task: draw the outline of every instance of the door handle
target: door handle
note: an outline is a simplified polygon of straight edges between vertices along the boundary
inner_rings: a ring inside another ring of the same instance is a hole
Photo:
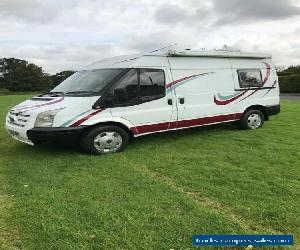
[[[184,97],[180,97],[179,99],[179,103],[182,104],[186,103],[185,102],[185,98]]]
[[[168,105],[172,105],[173,103],[171,98],[167,100]]]

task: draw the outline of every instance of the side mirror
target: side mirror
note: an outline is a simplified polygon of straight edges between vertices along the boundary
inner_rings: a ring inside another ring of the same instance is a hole
[[[93,105],[93,108],[106,108],[122,106],[122,105],[127,103],[128,101],[128,95],[126,90],[122,89],[115,89],[113,95],[107,95],[101,96],[99,100]]]

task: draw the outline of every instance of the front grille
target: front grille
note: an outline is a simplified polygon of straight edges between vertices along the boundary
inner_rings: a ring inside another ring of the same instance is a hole
[[[13,110],[9,112],[8,120],[8,124],[9,123],[16,126],[23,127],[25,126],[28,121],[28,118],[31,116],[28,114],[24,114],[21,112],[13,111]]]

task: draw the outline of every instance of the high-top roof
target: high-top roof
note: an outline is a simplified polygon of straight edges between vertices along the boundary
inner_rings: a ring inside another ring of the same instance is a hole
[[[153,62],[158,62],[158,60],[162,63],[163,58],[170,57],[202,57],[225,58],[241,58],[258,59],[262,59],[271,58],[271,55],[267,54],[255,53],[249,53],[233,51],[217,50],[210,51],[202,50],[201,51],[191,50],[183,49],[185,50],[168,49],[170,50],[159,50],[151,52],[113,57],[100,60],[86,66],[82,69],[112,68],[134,67],[140,63],[151,60]]]
[[[185,49],[183,50],[170,49],[170,50],[162,52],[159,51],[150,53],[146,53],[145,56],[151,55],[152,56],[156,55],[159,56],[172,56],[177,57],[175,56],[186,57],[218,57],[222,58],[226,57],[235,58],[255,58],[260,59],[269,58],[273,57],[270,54],[258,53],[241,52],[237,51],[217,50],[210,50],[212,51],[204,50],[199,50],[201,51]]]

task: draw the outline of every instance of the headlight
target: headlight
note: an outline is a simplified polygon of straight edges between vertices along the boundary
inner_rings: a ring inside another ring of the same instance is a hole
[[[35,122],[35,127],[52,127],[55,116],[61,109],[56,109],[58,110],[54,110],[43,112],[39,114],[38,115]]]

